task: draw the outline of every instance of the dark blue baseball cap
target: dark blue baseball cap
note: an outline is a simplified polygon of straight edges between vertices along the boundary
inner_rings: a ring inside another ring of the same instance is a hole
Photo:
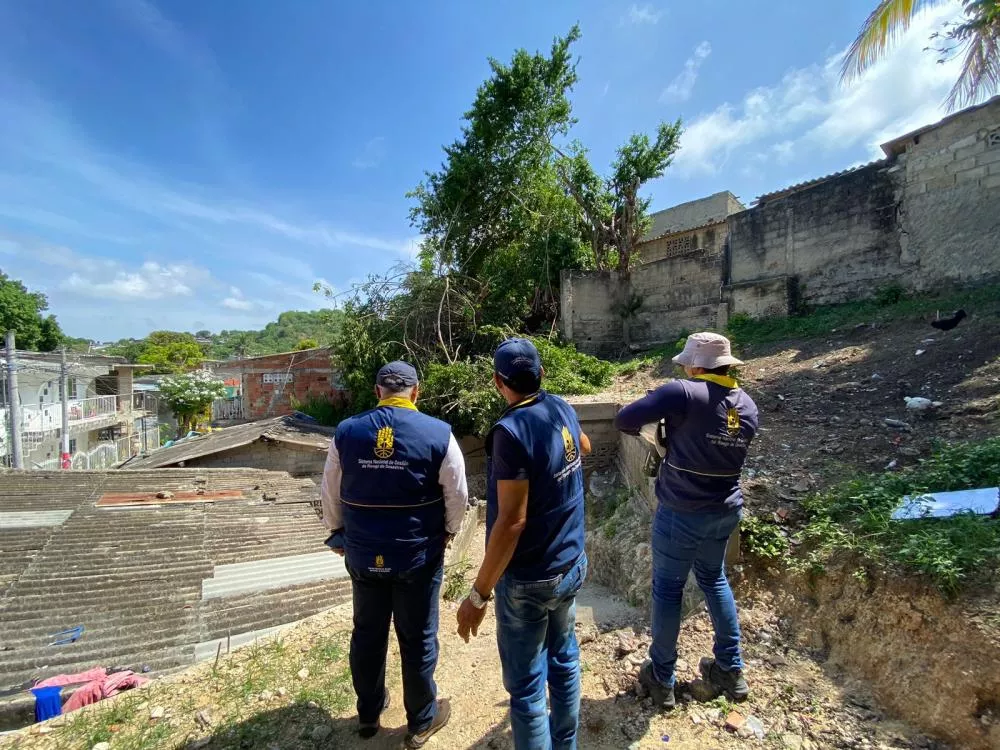
[[[522,338],[511,338],[501,343],[496,350],[494,356],[494,371],[507,381],[513,381],[527,375],[531,376],[536,380],[540,380],[542,373],[542,363],[538,350],[530,340]]]
[[[376,378],[376,385],[383,387],[399,389],[412,387],[417,385],[419,381],[418,375],[416,369],[411,365],[402,361],[394,361],[383,366],[379,371]]]

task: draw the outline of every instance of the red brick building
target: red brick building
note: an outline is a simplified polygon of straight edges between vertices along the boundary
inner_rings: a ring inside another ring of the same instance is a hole
[[[213,421],[230,423],[263,419],[289,414],[295,410],[295,404],[306,402],[312,398],[320,398],[335,402],[341,402],[346,394],[339,377],[339,373],[332,364],[332,351],[327,347],[215,363],[212,368],[216,375],[238,390],[232,399],[216,402],[213,408]]]

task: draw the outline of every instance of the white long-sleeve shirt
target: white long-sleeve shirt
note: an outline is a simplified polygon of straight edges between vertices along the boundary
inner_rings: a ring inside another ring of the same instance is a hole
[[[448,449],[439,472],[438,480],[442,490],[445,506],[445,526],[447,534],[457,534],[461,529],[462,522],[468,501],[468,492],[464,458],[455,436],[450,434]],[[324,525],[332,531],[343,527],[343,511],[341,493],[342,468],[335,440],[331,442],[325,466],[321,488],[321,498]]]

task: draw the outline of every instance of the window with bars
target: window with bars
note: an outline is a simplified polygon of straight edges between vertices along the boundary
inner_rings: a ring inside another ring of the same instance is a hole
[[[270,373],[263,373],[262,378],[263,384],[285,384],[293,382],[293,373],[287,372],[274,372]]]

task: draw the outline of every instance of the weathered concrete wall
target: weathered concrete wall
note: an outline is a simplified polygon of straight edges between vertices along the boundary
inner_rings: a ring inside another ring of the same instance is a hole
[[[920,134],[909,143],[897,163],[903,183],[903,203],[898,217],[900,242],[906,256],[920,267],[913,284],[918,288],[931,288],[942,283],[966,284],[1000,278],[1000,96],[983,107],[950,119],[937,128]]]
[[[794,277],[800,302],[810,305],[831,304],[873,294],[879,286],[902,276],[905,269],[900,260],[900,247],[895,229],[896,185],[887,167],[880,162],[774,199],[765,199],[758,206],[730,217],[731,283],[740,291],[734,298],[733,312],[778,311],[778,304],[774,292],[775,282],[787,277]],[[767,292],[758,297],[752,288],[761,283],[767,285]],[[741,308],[738,303],[749,303],[750,310]]]
[[[323,473],[327,450],[323,449],[302,447],[280,442],[258,441],[223,452],[189,460],[184,465],[188,467],[219,468],[233,468],[244,467],[277,471],[285,471],[294,476],[309,476]]]
[[[621,316],[617,309],[624,299],[625,286],[616,272],[596,272],[564,271],[561,276],[561,310],[563,335],[569,340],[574,342],[579,350],[589,354],[608,358],[618,356],[624,348],[624,330]]]
[[[894,282],[914,291],[1000,280],[1000,96],[990,101],[887,144],[890,159],[762,197],[757,206],[729,216],[727,223],[670,234],[639,245],[640,264],[626,284],[615,274],[574,273],[571,285],[564,284],[562,320],[564,334],[584,351],[606,356],[621,352],[625,345],[618,305],[637,294],[643,303],[628,329],[631,343],[649,347],[669,341],[685,330],[721,328],[730,314],[741,313],[756,317],[785,315],[802,305],[832,304],[873,296],[881,287]]]
[[[676,340],[682,332],[717,328],[720,323],[720,308],[724,308],[722,297],[724,254],[720,248],[702,248],[680,255],[675,255],[638,267],[631,276],[631,290],[642,299],[642,303],[635,317],[629,321],[630,342],[641,347],[650,347]]]

